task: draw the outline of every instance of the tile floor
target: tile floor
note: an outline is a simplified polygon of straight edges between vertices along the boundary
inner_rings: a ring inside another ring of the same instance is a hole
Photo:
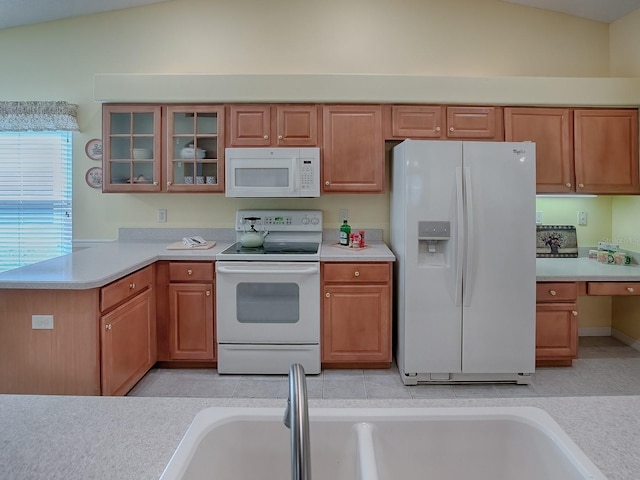
[[[640,395],[640,352],[611,337],[580,337],[579,358],[573,361],[573,367],[547,367],[537,369],[530,385],[490,384],[468,385],[427,385],[407,386],[403,385],[396,366],[383,370],[324,370],[321,374],[307,376],[308,398],[327,399],[372,399],[463,398],[561,396]],[[286,375],[219,375],[215,369],[169,369],[153,368],[130,392],[128,396],[232,398],[288,398],[288,380]]]

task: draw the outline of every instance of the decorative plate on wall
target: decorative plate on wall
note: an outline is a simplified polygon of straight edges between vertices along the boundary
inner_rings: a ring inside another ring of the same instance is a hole
[[[86,182],[90,187],[95,188],[102,188],[102,167],[91,167],[86,173],[85,178]]]
[[[85,151],[87,155],[90,159],[99,161],[102,160],[102,143],[101,139],[93,139],[88,141],[85,147]]]

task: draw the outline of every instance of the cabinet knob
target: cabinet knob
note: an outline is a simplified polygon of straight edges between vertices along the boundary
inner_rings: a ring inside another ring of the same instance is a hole
[[[263,137],[264,139],[268,139],[269,137],[269,136],[265,134]]]
[[[157,185],[156,186],[159,184],[157,183],[159,182],[155,181],[154,180],[153,185]]]
[[[581,183],[579,184],[578,185],[579,188],[584,188],[584,184]]]
[[[435,129],[436,132],[440,132],[441,131],[441,127],[439,126],[438,125]]]
[[[454,130],[454,127],[450,127],[449,130],[451,132],[455,131]]]
[[[359,271],[355,271],[354,274],[355,277],[359,277],[360,276],[360,272]]]
[[[567,183],[564,185],[568,188],[571,188],[572,184],[571,183]]]
[[[556,296],[557,292],[554,290],[549,290],[549,294],[552,296]]]
[[[106,324],[105,327],[106,330],[110,330],[112,329],[112,325],[110,324]]]
[[[207,290],[205,293],[205,294],[207,297],[211,296],[211,291]]]
[[[194,272],[190,269],[189,270],[188,268],[187,273],[190,277],[193,273]]]
[[[281,140],[283,139],[283,135],[278,135],[278,139]]]
[[[634,288],[632,287],[627,287],[626,289],[629,293],[633,293],[634,292]]]
[[[136,286],[136,284],[134,283],[130,283],[129,287],[130,289],[134,289]]]
[[[330,181],[326,180],[328,181],[325,181],[325,185],[328,186],[330,185]]]
[[[574,310],[574,311],[571,312],[573,316],[577,316],[578,314],[578,312]]]
[[[167,184],[167,186],[171,186],[172,184],[172,182],[168,181]]]
[[[325,297],[328,298],[330,298],[331,295],[328,291],[326,294],[325,292]]]

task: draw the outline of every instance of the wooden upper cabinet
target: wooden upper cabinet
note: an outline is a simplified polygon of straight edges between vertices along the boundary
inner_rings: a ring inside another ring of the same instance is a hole
[[[268,105],[231,105],[229,118],[230,142],[230,146],[271,146],[271,141],[270,135],[271,131],[271,107]]]
[[[575,162],[577,193],[586,193],[635,194],[640,193],[640,185],[638,163],[638,109],[575,109],[574,115]]]
[[[503,115],[502,107],[466,106],[395,105],[385,107],[386,138],[395,139],[403,139],[407,138],[422,139],[486,140],[499,141],[504,140]]]
[[[575,178],[573,154],[573,118],[571,109],[557,108],[506,107],[504,111],[505,141],[530,141],[536,143],[536,173],[537,193],[567,193],[575,190]]]
[[[385,155],[382,122],[382,105],[324,105],[323,110],[323,157],[322,162],[323,192],[354,192],[382,192],[384,188]]]
[[[102,192],[160,192],[162,188],[161,174],[162,170],[162,109],[160,105],[114,104],[104,104],[102,112],[102,144],[103,148],[102,169]]]
[[[503,123],[503,112],[501,107],[446,107],[447,127],[446,132],[447,138],[453,139],[504,140]]]
[[[425,106],[393,105],[391,108],[391,136],[395,138],[399,137],[406,138],[439,139],[442,137],[442,131],[444,108],[439,106]]]
[[[257,105],[230,105],[229,110],[229,116],[230,146],[237,147],[247,146],[252,147],[291,146],[317,146],[319,141],[318,128],[318,107],[314,105],[279,105],[259,104]]]
[[[276,144],[280,146],[317,146],[319,142],[318,128],[319,124],[318,115],[318,109],[316,105],[283,105],[275,107],[276,125]]]

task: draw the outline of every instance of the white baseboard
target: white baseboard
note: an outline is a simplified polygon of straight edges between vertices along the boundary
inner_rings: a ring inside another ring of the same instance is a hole
[[[640,351],[640,340],[634,338],[629,336],[618,330],[611,328],[611,336],[628,345],[634,349]]]
[[[579,336],[612,336],[612,331],[611,327],[585,327],[577,329]]]

